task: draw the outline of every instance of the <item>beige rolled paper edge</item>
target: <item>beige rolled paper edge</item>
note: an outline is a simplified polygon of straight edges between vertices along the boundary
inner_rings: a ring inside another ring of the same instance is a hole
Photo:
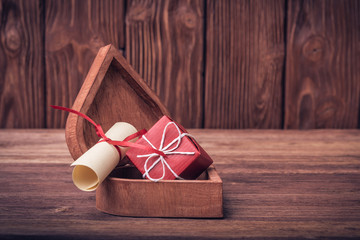
[[[96,144],[76,160],[71,166],[75,166],[73,170],[72,176],[73,182],[80,190],[87,191],[94,191],[101,183],[111,172],[117,165],[120,161],[120,157],[118,152],[114,146],[106,142],[101,142]],[[137,132],[136,128],[130,124],[125,122],[117,122],[107,131],[105,135],[110,139],[119,141],[124,140],[128,136]],[[121,155],[122,159],[124,157],[128,148],[126,147],[120,147]],[[129,142],[134,142],[138,139],[136,137]]]

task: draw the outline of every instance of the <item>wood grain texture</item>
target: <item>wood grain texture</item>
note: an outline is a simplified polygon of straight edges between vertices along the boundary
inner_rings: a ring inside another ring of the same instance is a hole
[[[115,169],[112,173],[114,177],[107,178],[101,183],[96,192],[96,207],[101,211],[112,214],[123,216],[154,217],[174,217],[179,218],[183,217],[190,218],[223,218],[222,182],[214,167],[210,166],[202,175],[202,179],[190,180],[171,180],[161,181],[155,184],[151,181],[142,179],[142,175],[139,170],[134,167],[128,167]]]
[[[223,181],[224,205],[224,220],[205,219],[134,218],[114,216],[102,213],[95,208],[95,192],[81,192],[72,184],[70,163],[72,162],[65,143],[63,130],[0,130],[0,235],[1,239],[27,238],[40,239],[170,239],[321,239],[358,239],[360,235],[360,130],[316,130],[306,131],[286,130],[189,130],[212,157],[218,172]]]
[[[170,112],[172,117],[181,124],[186,127],[202,127],[203,101],[203,40],[204,22],[203,18],[204,8],[204,3],[202,0],[190,1],[172,1],[165,0],[161,1],[128,1],[127,5],[126,20],[126,54],[129,61],[151,87],[158,95]]]
[[[360,93],[360,64],[359,60],[360,46],[360,4],[358,0],[342,1],[308,1],[289,1],[287,29],[287,45],[285,117],[285,128],[298,128],[302,129],[317,128],[358,128]]]
[[[207,1],[206,32],[206,50],[204,128],[282,128],[282,83],[284,60],[284,27],[285,5],[284,0],[266,1],[258,0],[254,1]]]
[[[47,105],[58,105],[71,107],[95,56],[99,48],[108,44],[112,44],[117,48],[124,48],[125,41],[124,32],[124,0],[111,0],[99,1],[95,0],[89,1],[74,0],[74,1],[67,0],[63,1],[47,0],[45,6],[46,39],[45,50],[46,78]],[[46,107],[47,119],[47,127],[54,128],[64,127],[67,115],[65,112],[55,111]]]
[[[41,2],[37,0],[21,1],[23,0],[13,1],[1,0],[0,3],[0,101],[0,128],[36,128],[45,127],[44,116],[44,89],[43,58],[43,51],[44,47],[43,34],[44,26],[42,20],[42,14],[43,6]]]

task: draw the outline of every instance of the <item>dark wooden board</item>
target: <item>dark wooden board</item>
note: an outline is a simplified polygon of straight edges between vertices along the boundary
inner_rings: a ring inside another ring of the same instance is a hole
[[[112,44],[117,48],[124,48],[125,41],[124,32],[124,23],[125,1],[121,0],[87,1],[78,0],[72,1],[68,0],[62,1],[50,0],[45,2],[45,41],[46,92],[47,91],[46,101],[47,105],[58,105],[71,107],[79,91],[81,86],[100,47],[104,46],[108,44]],[[43,111],[46,111],[47,119],[47,127],[54,128],[64,127],[67,115],[67,113],[59,111],[54,111],[48,107]]]
[[[127,58],[130,63],[156,93],[168,109],[174,119],[185,127],[202,127],[203,107],[203,70],[204,6],[204,1],[200,0],[190,1],[185,1],[178,0],[174,1],[128,1],[126,15],[126,54]]]
[[[206,31],[206,54],[205,87],[204,128],[282,128],[282,84],[284,60],[284,28],[285,4],[284,0],[268,1],[211,1],[207,2]]]
[[[339,1],[334,0],[324,1],[305,1],[297,0],[288,2],[287,43],[285,97],[285,128],[309,129],[314,128],[357,128],[359,123],[360,83],[360,63],[359,59],[360,45],[360,4],[359,0]]]
[[[38,128],[45,127],[44,100],[45,100],[44,91],[44,73],[43,57],[44,41],[43,37],[44,25],[42,19],[43,2],[38,0],[20,1],[21,0],[11,1],[1,0],[0,3],[0,128]]]
[[[223,181],[224,205],[224,220],[205,219],[134,218],[113,216],[103,213],[95,209],[95,192],[80,192],[72,183],[70,165],[72,161],[65,143],[64,130],[0,130],[0,226],[0,239],[20,238],[50,239],[221,239],[360,239],[360,130],[318,130],[306,131],[286,130],[189,130],[212,157],[216,168]]]

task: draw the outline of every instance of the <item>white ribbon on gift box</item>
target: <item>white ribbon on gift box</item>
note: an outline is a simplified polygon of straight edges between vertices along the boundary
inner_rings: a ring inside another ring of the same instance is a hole
[[[164,128],[161,141],[160,146],[158,149],[147,139],[145,135],[141,137],[153,148],[162,152],[166,155],[173,155],[177,154],[182,155],[193,155],[196,153],[194,152],[177,152],[175,151],[180,145],[183,137],[188,136],[193,138],[190,134],[186,133],[181,133],[180,129],[179,128],[175,122],[169,122]],[[147,158],[144,164],[144,169],[145,171],[143,175],[143,178],[147,177],[148,179],[152,181],[157,182],[161,180],[165,177],[165,170],[166,170],[165,166],[169,169],[172,174],[178,179],[183,179],[176,174],[170,166],[163,156],[157,153],[150,153],[152,154],[138,155],[136,156],[140,158],[144,157],[148,157]],[[167,129],[170,125],[174,125],[179,135],[174,139],[169,144],[164,147],[164,143]],[[163,171],[163,173],[162,177],[158,178],[152,178],[149,173],[159,162],[161,162]],[[158,157],[158,158],[149,168],[148,165],[149,160],[153,157]],[[169,148],[176,143],[174,142],[177,142],[175,146],[172,148]]]

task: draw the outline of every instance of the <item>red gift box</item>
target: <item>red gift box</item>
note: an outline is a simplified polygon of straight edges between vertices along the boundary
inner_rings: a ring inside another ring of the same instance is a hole
[[[131,161],[140,172],[147,178],[154,181],[163,180],[173,180],[177,178],[190,179],[195,179],[212,164],[213,161],[205,151],[187,132],[182,126],[176,123],[167,116],[163,116],[148,132],[136,141],[136,143],[151,148],[158,150],[163,153],[162,155],[143,149],[133,147],[128,150],[126,154]]]

